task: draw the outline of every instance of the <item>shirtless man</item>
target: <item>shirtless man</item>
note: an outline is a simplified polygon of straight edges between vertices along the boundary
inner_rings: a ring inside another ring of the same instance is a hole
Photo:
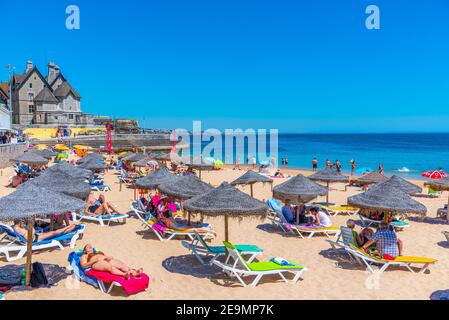
[[[84,252],[80,259],[80,264],[83,269],[92,268],[93,270],[110,272],[110,273],[115,275],[122,276],[126,279],[129,279],[131,276],[138,277],[142,274],[143,270],[142,268],[138,269],[130,268],[124,263],[110,256],[108,256],[101,252],[95,252],[91,244],[87,244],[84,248]]]
[[[85,210],[86,215],[87,214],[102,215],[113,215],[114,213],[121,214],[115,207],[107,202],[106,202],[105,198],[103,194],[100,195],[98,199],[96,199],[94,194],[95,193],[91,192],[88,198],[87,203]]]
[[[39,234],[38,235],[33,228],[32,232],[33,242],[39,242],[56,236],[70,233],[77,226],[73,224],[64,228],[57,230]],[[28,235],[28,231],[21,220],[17,219],[19,220],[14,220],[14,224],[13,229],[19,234],[26,239],[27,239]]]

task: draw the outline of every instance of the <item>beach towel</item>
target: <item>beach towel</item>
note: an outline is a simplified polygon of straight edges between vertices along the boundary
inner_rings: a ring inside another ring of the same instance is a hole
[[[168,205],[167,203],[167,208],[173,213],[178,211],[178,208],[176,204],[174,203],[169,203]]]
[[[152,228],[157,231],[160,232],[165,232],[166,229],[168,229],[160,224],[156,223],[154,223],[153,225],[152,223]]]
[[[147,289],[149,285],[149,276],[143,273],[140,277],[131,277],[128,280],[121,276],[115,275],[108,272],[98,271],[90,269],[90,270],[86,271],[86,274],[91,277],[102,281],[106,283],[110,283],[115,282],[119,283],[127,294],[131,295]]]
[[[160,200],[160,196],[153,196],[151,199],[152,202],[155,207],[157,207]]]
[[[293,266],[295,265],[289,262],[289,261],[284,258],[276,257],[277,258],[273,258],[269,260],[272,261],[272,262],[277,264],[281,266]]]

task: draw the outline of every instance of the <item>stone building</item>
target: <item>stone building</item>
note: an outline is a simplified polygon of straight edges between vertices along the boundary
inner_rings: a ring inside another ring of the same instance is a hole
[[[93,115],[89,114],[84,114],[81,109],[81,96],[71,85],[62,74],[59,67],[52,62],[48,62],[48,72],[45,78],[37,67],[30,61],[28,61],[24,74],[15,74],[12,79],[13,123],[17,125],[27,126],[32,125],[41,127],[88,126],[93,126]]]

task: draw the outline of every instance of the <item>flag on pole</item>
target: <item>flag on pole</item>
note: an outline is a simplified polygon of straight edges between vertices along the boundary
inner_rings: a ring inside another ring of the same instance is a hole
[[[107,133],[107,138],[106,149],[110,155],[111,152],[112,154],[112,135],[110,122],[108,121],[106,125]]]

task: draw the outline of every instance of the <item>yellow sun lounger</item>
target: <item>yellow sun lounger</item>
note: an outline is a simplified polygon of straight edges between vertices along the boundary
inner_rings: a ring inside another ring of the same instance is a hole
[[[412,272],[416,272],[410,267],[413,265],[423,265],[418,273],[423,273],[427,270],[429,265],[434,263],[438,261],[438,260],[430,258],[421,257],[413,256],[399,256],[392,260],[388,260],[374,257],[359,249],[352,245],[344,247],[346,251],[355,257],[358,262],[363,262],[366,266],[369,271],[374,272],[375,270],[372,265],[376,264],[381,265],[380,272],[384,271],[390,266],[395,265],[405,267]]]
[[[339,214],[351,214],[349,215],[356,214],[359,210],[360,209],[355,207],[349,206],[334,206],[322,205],[318,204],[317,206],[319,206],[324,212],[330,216],[335,216]]]
[[[340,232],[340,228],[334,226],[328,227],[324,227],[320,228],[316,227],[311,227],[295,225],[288,225],[289,228],[299,235],[302,239],[308,238],[308,239],[312,238],[315,234],[323,234],[327,236],[329,239],[330,235],[338,236]],[[307,237],[306,237],[302,234],[307,234]]]

